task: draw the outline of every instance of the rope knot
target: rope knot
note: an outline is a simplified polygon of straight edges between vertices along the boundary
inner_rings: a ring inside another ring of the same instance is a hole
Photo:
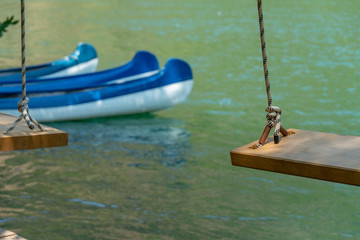
[[[275,127],[274,128],[274,140],[275,144],[279,143],[280,139],[280,135],[281,119],[281,114],[282,112],[280,108],[276,106],[269,106],[264,110],[269,113],[266,115],[267,121],[267,125],[271,128]]]
[[[18,102],[18,106],[17,107],[19,112],[22,113],[23,113],[24,110],[26,110],[27,112],[28,108],[29,99],[27,98],[23,99],[22,99]]]
[[[18,103],[18,111],[21,113],[27,124],[30,129],[34,129],[35,127],[30,118],[29,111],[28,102],[29,104],[29,100],[26,96],[25,98],[22,98]],[[21,117],[20,118],[21,120]]]

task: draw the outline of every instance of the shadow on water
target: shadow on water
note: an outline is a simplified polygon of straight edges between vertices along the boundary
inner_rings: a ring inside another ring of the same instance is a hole
[[[171,118],[162,118],[152,114],[140,114],[142,115],[123,116],[107,118],[103,118],[78,121],[57,123],[51,125],[69,133],[69,146],[61,151],[64,154],[84,154],[95,157],[100,156],[114,160],[114,152],[118,156],[128,156],[142,161],[140,163],[136,161],[128,165],[135,167],[145,167],[157,163],[161,164],[168,167],[179,167],[186,164],[187,160],[184,154],[190,146],[188,142],[190,134],[184,127],[184,122]],[[121,157],[116,159],[121,162]]]

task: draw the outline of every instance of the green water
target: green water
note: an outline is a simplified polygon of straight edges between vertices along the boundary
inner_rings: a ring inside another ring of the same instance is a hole
[[[43,239],[279,239],[360,239],[360,188],[356,187],[236,167],[231,166],[229,151],[258,138],[264,126],[266,101],[258,28],[256,1],[174,0],[129,1],[121,0],[61,0],[28,0],[26,5],[27,23],[27,63],[34,64],[54,60],[70,53],[79,41],[92,43],[97,49],[100,59],[99,70],[114,67],[126,62],[141,48],[157,54],[162,67],[169,57],[179,57],[189,62],[193,69],[195,82],[194,89],[186,102],[170,109],[150,114],[49,124],[69,132],[69,147],[0,154],[0,227],[14,231],[30,240]],[[359,105],[360,73],[360,2],[355,0],[264,1],[265,23],[273,101],[283,109],[282,121],[285,127],[355,135],[360,135],[360,109]],[[0,41],[0,67],[5,68],[20,65],[20,25],[12,26]],[[19,19],[19,2],[10,0],[1,0],[0,21],[12,15]]]

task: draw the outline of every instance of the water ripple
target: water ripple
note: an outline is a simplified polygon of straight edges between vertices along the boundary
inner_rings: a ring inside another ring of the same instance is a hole
[[[87,201],[79,199],[70,199],[69,202],[77,202],[81,203],[85,205],[100,207],[104,208],[107,206],[105,205],[100,203],[89,201]]]

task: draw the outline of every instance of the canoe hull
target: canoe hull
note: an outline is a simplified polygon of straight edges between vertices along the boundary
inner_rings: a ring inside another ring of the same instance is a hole
[[[107,86],[113,84],[120,84],[129,81],[135,80],[153,75],[159,72],[159,64],[155,55],[146,51],[138,51],[135,55],[132,60],[118,67],[92,73],[77,74],[64,77],[40,78],[34,79],[27,79],[27,85],[26,89],[28,95],[34,94],[58,92],[63,92],[79,90]],[[19,95],[22,93],[22,86],[20,81],[18,84],[9,84],[0,87],[0,96]],[[96,60],[86,64],[79,65],[67,69],[76,71],[81,70],[88,70],[92,67],[96,67]],[[81,68],[79,70],[77,66]]]
[[[38,79],[51,78],[67,76],[70,76],[82,74],[91,73],[95,72],[98,65],[98,57],[87,62],[78,64],[55,73],[39,77]]]
[[[95,72],[98,62],[98,58],[96,50],[92,45],[88,43],[84,43],[80,42],[77,46],[75,50],[69,55],[55,61],[47,63],[37,65],[27,66],[26,69],[27,80],[34,81],[39,81],[45,78],[62,77],[70,76],[74,74],[79,74],[90,73]],[[4,85],[9,84],[16,84],[21,82],[21,68],[12,68],[8,69],[0,69],[0,84]]]
[[[192,90],[193,80],[189,78],[189,80],[178,82],[160,87],[121,96],[80,104],[66,106],[43,108],[31,108],[30,112],[33,117],[40,122],[62,121],[111,116],[136,114],[140,113],[157,111],[158,110],[165,109],[182,102],[186,99]],[[1,111],[11,115],[20,115],[16,110],[5,109]]]

